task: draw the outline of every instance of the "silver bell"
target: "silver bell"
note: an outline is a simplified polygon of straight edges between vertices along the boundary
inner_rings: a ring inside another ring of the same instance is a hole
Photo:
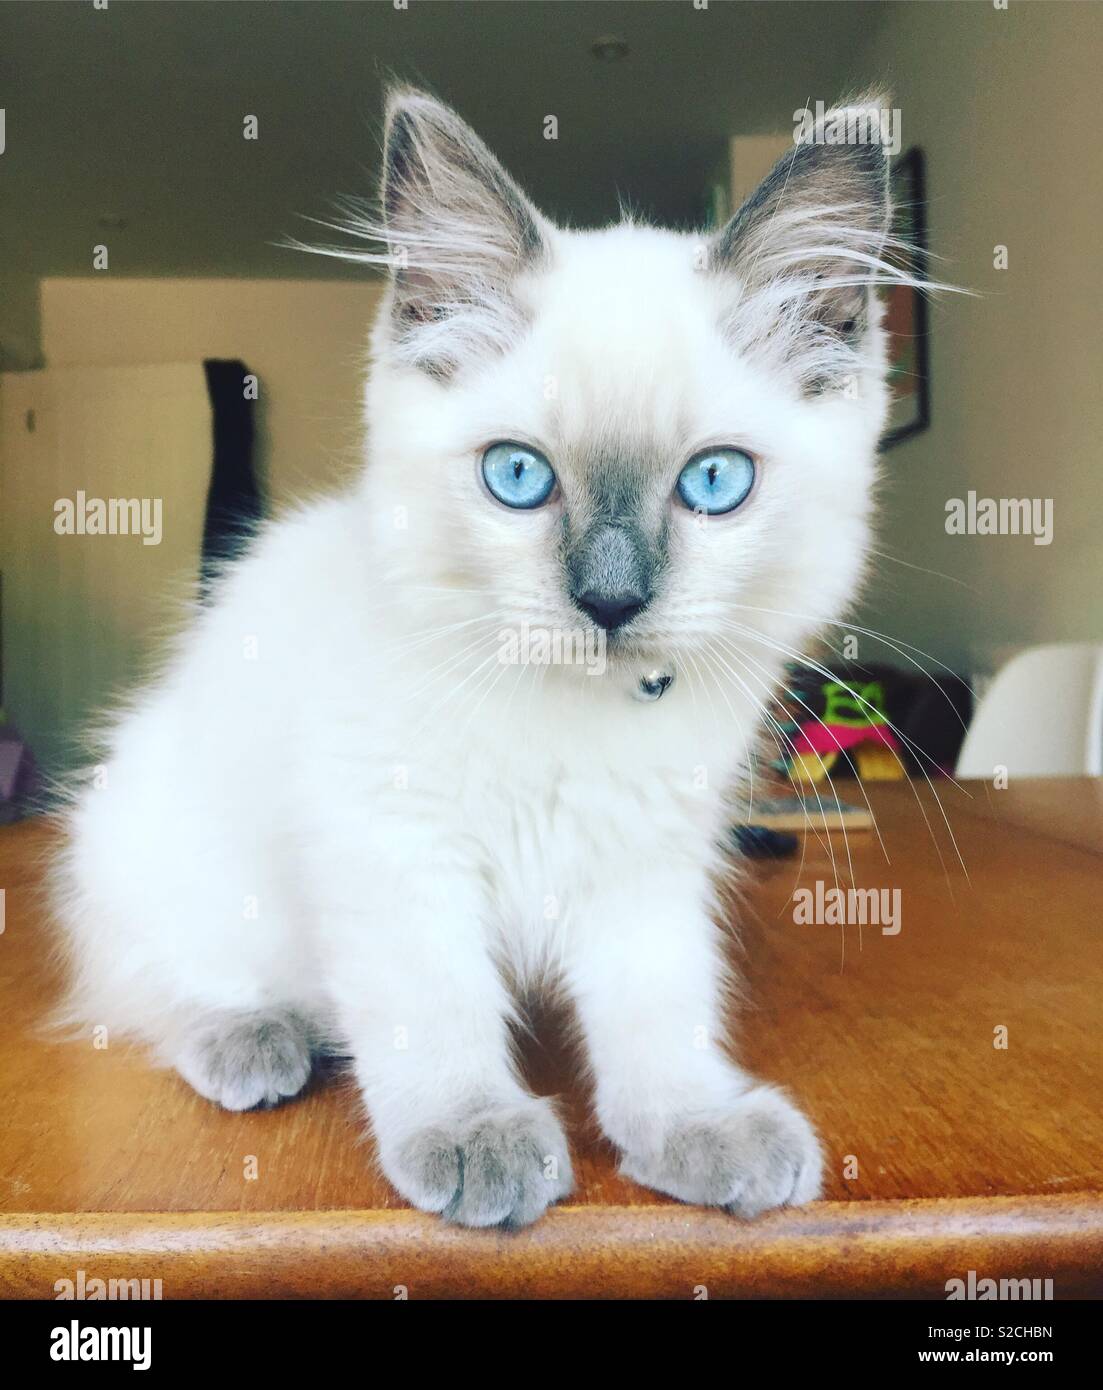
[[[643,674],[634,693],[635,698],[643,702],[653,702],[659,700],[674,683],[674,673],[656,669]]]

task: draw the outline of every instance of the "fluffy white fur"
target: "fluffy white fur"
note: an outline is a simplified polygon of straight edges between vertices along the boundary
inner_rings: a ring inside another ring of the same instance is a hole
[[[553,1109],[521,1086],[511,1057],[510,1024],[524,991],[560,988],[573,1000],[594,1084],[596,1115],[632,1177],[678,1196],[747,1213],[817,1195],[821,1159],[811,1127],[778,1091],[755,1083],[728,1058],[722,1021],[724,980],[713,893],[729,811],[726,794],[742,775],[781,661],[853,597],[866,551],[876,444],[885,413],[884,348],[875,313],[854,341],[834,332],[821,304],[825,277],[864,286],[897,273],[879,259],[884,209],[823,245],[837,214],[812,219],[811,258],[799,254],[815,188],[774,228],[755,222],[757,265],[701,238],[626,223],[593,233],[557,230],[530,208],[541,251],[527,261],[492,187],[476,197],[463,179],[487,180],[489,154],[450,111],[413,92],[391,100],[389,145],[404,122],[405,160],[389,191],[387,252],[405,267],[374,330],[365,469],[356,488],[267,526],[177,647],[160,678],[117,720],[100,775],[75,799],[57,896],[74,963],[73,1016],[143,1041],[207,1096],[233,1108],[274,1101],[304,1084],[311,1050],[325,1045],[351,1053],[385,1173],[411,1202],[469,1224],[524,1223],[571,1188],[568,1150]],[[498,633],[515,624],[577,629],[559,551],[564,512],[582,518],[602,447],[650,458],[640,503],[665,526],[668,558],[653,603],[609,647],[609,670],[500,665]],[[679,469],[696,449],[715,442],[743,446],[761,461],[759,485],[746,507],[705,524],[670,500]],[[511,512],[489,499],[477,475],[482,450],[499,438],[536,444],[558,470],[560,497],[535,512]],[[654,705],[630,698],[642,670],[666,663],[679,674],[673,690]],[[787,304],[803,301],[810,372]],[[834,183],[818,195],[825,209],[856,206]],[[456,140],[463,143],[469,174],[457,176]]]

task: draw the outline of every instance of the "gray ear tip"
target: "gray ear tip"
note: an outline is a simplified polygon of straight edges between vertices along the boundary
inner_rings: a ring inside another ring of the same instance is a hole
[[[809,151],[811,159],[824,168],[848,168],[857,176],[870,185],[871,193],[878,200],[887,196],[890,170],[889,152],[879,138],[854,143],[836,144],[814,144]],[[889,108],[876,106],[872,99],[841,104],[836,110],[881,110]]]
[[[451,113],[448,107],[427,91],[403,82],[393,82],[386,89],[384,99],[384,111],[386,124],[390,126],[396,123],[411,123],[419,118],[446,116]]]
[[[893,92],[888,83],[874,82],[849,96],[837,104],[841,107],[849,107],[879,110],[891,110],[893,105]]]
[[[883,169],[887,164],[887,154],[882,143],[876,140],[841,144],[821,141],[818,137],[821,128],[826,128],[843,116],[851,119],[864,112],[879,122],[882,114],[894,112],[892,91],[885,85],[875,85],[843,98],[832,105],[822,116],[822,124],[817,120],[813,139],[799,141],[803,145],[812,144],[823,148],[830,153],[840,154],[872,169]]]
[[[397,78],[387,82],[384,93],[384,99],[385,105],[388,109],[398,104],[420,102],[420,101],[433,102],[437,101],[429,92],[410,83]]]
[[[859,187],[864,187],[871,202],[881,202],[888,196],[890,167],[888,153],[879,140],[847,144],[831,144],[815,142],[803,142],[796,146],[796,154],[783,156],[766,181],[747,202],[756,202],[765,190],[780,195],[793,189],[793,182],[797,177],[828,180],[842,175]]]

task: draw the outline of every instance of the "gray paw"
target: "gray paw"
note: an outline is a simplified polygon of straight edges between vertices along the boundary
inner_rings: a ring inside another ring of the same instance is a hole
[[[198,1093],[231,1111],[243,1111],[262,1105],[271,1106],[303,1089],[311,1071],[311,1052],[306,1022],[289,1009],[269,1012],[225,1014],[194,1028],[174,1062],[178,1071]]]
[[[535,1099],[473,1111],[460,1120],[422,1131],[382,1158],[385,1172],[404,1197],[421,1209],[442,1214],[447,1221],[474,1227],[502,1226],[519,1227],[533,1222],[548,1206],[573,1190],[573,1176],[565,1137],[549,1101]]]
[[[724,1207],[741,1217],[752,1218],[772,1207],[801,1204],[815,1199],[820,1193],[822,1158],[818,1141],[808,1121],[781,1093],[761,1085],[740,1098],[731,1109],[716,1115],[697,1117],[672,1126],[659,1153],[646,1156],[625,1154],[620,1170],[636,1181],[690,1203]]]

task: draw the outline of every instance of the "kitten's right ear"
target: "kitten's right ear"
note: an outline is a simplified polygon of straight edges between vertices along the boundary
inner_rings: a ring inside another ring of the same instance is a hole
[[[449,375],[456,351],[447,351],[449,332],[467,332],[479,326],[472,320],[482,317],[482,332],[500,338],[503,325],[492,320],[510,317],[509,294],[511,282],[520,271],[537,266],[546,255],[545,221],[477,134],[451,108],[418,90],[397,87],[387,98],[381,199],[394,282],[394,315],[399,333],[411,336],[407,345],[416,350],[417,364],[439,376]]]

